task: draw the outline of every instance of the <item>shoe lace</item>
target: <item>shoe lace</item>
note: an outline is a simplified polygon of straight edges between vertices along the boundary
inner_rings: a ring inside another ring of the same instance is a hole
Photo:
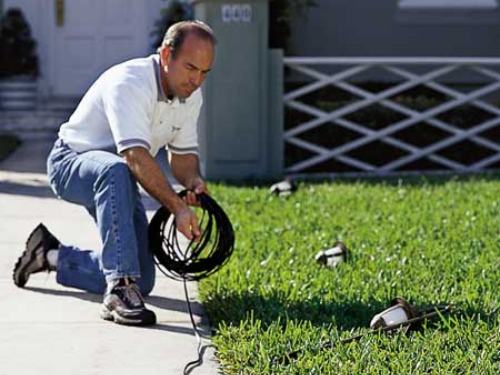
[[[142,296],[138,286],[134,282],[130,282],[126,280],[124,285],[116,287],[117,289],[121,290],[123,294],[123,298],[125,298],[132,306],[137,307],[142,307],[144,304],[144,300]]]
[[[137,285],[135,283],[133,284],[129,284],[126,288],[125,294],[129,301],[135,306],[143,306],[144,304],[144,300]]]

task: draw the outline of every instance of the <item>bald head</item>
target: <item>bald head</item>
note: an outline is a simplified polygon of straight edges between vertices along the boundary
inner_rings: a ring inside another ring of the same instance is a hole
[[[212,30],[208,25],[200,21],[194,20],[196,21],[182,21],[171,25],[165,34],[161,47],[169,47],[173,59],[175,59],[182,47],[184,42],[188,36],[192,35],[215,46],[216,44],[216,39]]]

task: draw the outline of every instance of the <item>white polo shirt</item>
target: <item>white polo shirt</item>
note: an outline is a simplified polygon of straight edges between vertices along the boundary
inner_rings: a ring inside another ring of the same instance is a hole
[[[156,155],[160,148],[166,146],[170,152],[181,154],[198,153],[197,121],[202,103],[201,89],[197,89],[190,97],[184,100],[174,99],[168,101],[160,83],[159,55],[155,54],[148,57],[130,60],[112,67],[103,73],[89,89],[68,121],[60,126],[59,136],[70,148],[77,152],[83,152],[91,150],[105,150],[119,153],[129,148],[138,146],[148,149],[152,157]]]

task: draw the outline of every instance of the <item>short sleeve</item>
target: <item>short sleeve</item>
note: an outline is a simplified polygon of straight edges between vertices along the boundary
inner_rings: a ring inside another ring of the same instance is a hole
[[[149,91],[146,86],[147,81],[142,85],[131,79],[119,82],[108,86],[106,91],[103,95],[103,104],[104,108],[118,153],[133,147],[141,147],[145,148],[149,151],[151,148],[151,114],[153,102],[148,94]],[[139,79],[134,77],[135,80]]]

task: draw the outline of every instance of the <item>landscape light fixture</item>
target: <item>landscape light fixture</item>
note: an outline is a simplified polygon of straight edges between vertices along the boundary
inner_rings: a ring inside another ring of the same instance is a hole
[[[404,323],[411,319],[416,318],[419,314],[418,310],[414,306],[410,304],[403,298],[397,297],[391,301],[391,306],[373,317],[370,323],[370,327],[373,331],[384,327],[393,326]]]
[[[327,267],[332,268],[336,267],[339,264],[346,261],[348,257],[348,250],[345,244],[341,241],[337,241],[332,248],[326,250],[322,250],[317,253],[315,257],[316,262]]]
[[[294,182],[294,181],[288,178],[287,178],[282,181],[274,184],[269,189],[270,193],[277,195],[281,197],[286,197],[290,195],[294,192],[297,191],[297,186]]]
[[[398,297],[392,300],[390,307],[380,313],[375,315],[372,319],[370,325],[371,330],[368,332],[340,340],[341,344],[349,343],[360,339],[368,334],[384,332],[392,332],[403,327],[405,334],[411,328],[415,328],[425,321],[431,318],[442,315],[451,311],[452,305],[446,305],[434,306],[424,310],[420,311],[401,297]],[[300,349],[288,353],[280,359],[282,363],[287,364],[291,361],[297,359],[299,355],[305,349]],[[330,341],[320,345],[320,350],[330,349],[334,347],[334,343]]]

